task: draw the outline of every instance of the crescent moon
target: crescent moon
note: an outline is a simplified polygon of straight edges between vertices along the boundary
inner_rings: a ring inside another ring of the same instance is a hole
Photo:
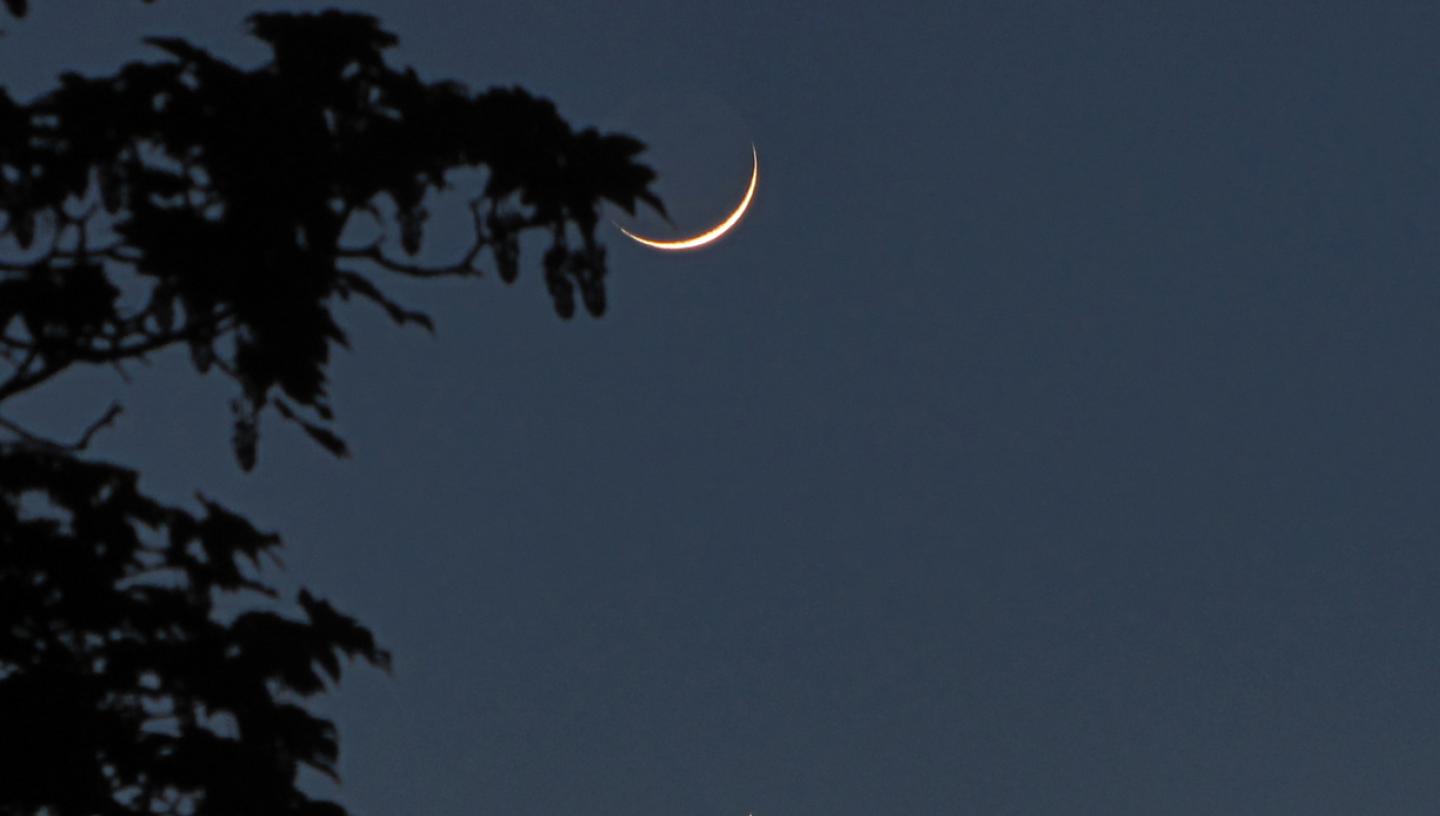
[[[664,241],[643,237],[617,225],[623,234],[641,244],[658,250],[669,251],[679,251],[699,248],[715,241],[732,229],[742,218],[751,204],[758,182],[758,152],[752,143],[752,176],[743,198],[738,206],[726,219],[716,226],[693,237],[678,240]]]

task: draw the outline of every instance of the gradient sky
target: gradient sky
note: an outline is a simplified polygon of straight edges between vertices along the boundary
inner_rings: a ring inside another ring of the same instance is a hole
[[[534,252],[514,289],[494,279],[395,289],[437,317],[439,336],[393,329],[375,309],[346,312],[355,347],[335,364],[335,405],[355,458],[339,463],[271,421],[255,474],[240,474],[228,452],[227,383],[197,380],[181,353],[158,360],[128,388],[106,371],[73,377],[18,407],[68,438],[118,394],[129,411],[97,453],[142,466],[149,490],[182,501],[197,487],[287,536],[286,571],[364,619],[396,654],[394,675],[359,670],[322,707],[342,725],[342,799],[357,816],[511,814],[838,816],[889,814],[1431,814],[1440,798],[1440,379],[1440,5],[1414,2],[1193,2],[684,3],[673,0],[409,2],[362,2],[403,39],[393,61],[476,86],[519,83],[554,100],[573,123],[632,128],[652,145],[675,220],[704,226],[742,191],[753,139],[763,172],[753,212],[730,239],[703,253],[669,257],[611,239],[611,314],[562,324],[549,309]],[[0,41],[0,75],[19,97],[45,89],[62,66],[102,72],[144,55],[141,36],[178,33],[241,62],[264,54],[242,35],[247,3],[44,1]]]

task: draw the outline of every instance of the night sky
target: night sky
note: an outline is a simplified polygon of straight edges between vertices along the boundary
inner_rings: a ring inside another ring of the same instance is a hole
[[[147,490],[183,502],[198,488],[286,536],[284,581],[307,584],[367,622],[396,656],[393,675],[360,668],[320,707],[340,723],[342,787],[314,782],[361,816],[507,814],[846,815],[907,814],[1431,814],[1440,798],[1440,322],[1440,4],[1195,2],[681,3],[670,0],[407,2],[359,2],[402,38],[391,60],[477,87],[517,83],[554,100],[571,123],[629,130],[648,142],[678,229],[709,227],[739,200],[755,143],[762,173],[752,213],[730,237],[705,252],[665,256],[610,236],[610,314],[563,323],[551,312],[533,245],[514,288],[495,279],[392,287],[398,297],[433,313],[439,334],[392,328],[381,312],[357,304],[343,315],[356,347],[334,366],[333,398],[354,458],[340,462],[271,419],[254,474],[241,474],[228,450],[230,382],[197,379],[182,349],[122,382],[108,370],[73,376],[18,403],[13,415],[68,439],[118,397],[128,411],[95,452],[142,469]],[[100,73],[153,53],[140,38],[175,33],[248,65],[266,53],[243,34],[250,3],[45,1],[0,39],[0,75],[18,99],[46,90],[62,67]],[[464,231],[437,212],[436,257]]]

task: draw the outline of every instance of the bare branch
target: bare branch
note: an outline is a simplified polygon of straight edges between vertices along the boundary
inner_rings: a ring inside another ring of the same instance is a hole
[[[375,244],[369,247],[337,250],[337,256],[343,258],[362,259],[394,272],[416,278],[430,278],[472,276],[479,276],[484,273],[472,264],[482,245],[477,243],[457,264],[445,266],[429,266],[406,263],[389,258]]]
[[[86,428],[75,442],[67,444],[54,441],[37,434],[10,420],[0,417],[0,427],[16,435],[23,444],[58,452],[75,453],[86,450],[97,432],[112,424],[123,411],[121,404],[117,402],[111,404],[104,414]]]
[[[25,444],[51,449],[61,449],[63,446],[30,431],[10,420],[0,417],[0,427],[16,435]]]
[[[81,436],[70,448],[75,451],[81,451],[86,449],[97,432],[113,423],[123,411],[122,405],[118,402],[114,402],[100,418],[93,422],[85,429]]]
[[[204,322],[191,324],[173,331],[148,335],[144,341],[127,344],[116,343],[109,348],[78,348],[61,350],[64,356],[47,362],[45,366],[32,372],[26,372],[39,350],[34,348],[31,355],[9,379],[0,384],[0,402],[49,380],[77,362],[100,363],[111,363],[131,358],[143,358],[146,354],[172,344],[190,339],[201,331],[222,332],[230,315],[226,313]]]

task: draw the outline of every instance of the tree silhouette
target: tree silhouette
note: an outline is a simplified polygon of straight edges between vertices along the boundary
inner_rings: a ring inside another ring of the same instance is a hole
[[[325,376],[332,349],[347,342],[332,313],[337,302],[357,298],[378,305],[398,324],[431,325],[428,317],[391,300],[379,283],[387,277],[478,277],[487,259],[507,285],[519,275],[519,237],[533,230],[550,238],[540,265],[557,314],[569,319],[579,300],[593,317],[605,310],[605,254],[595,235],[599,203],[660,208],[635,138],[570,128],[550,103],[517,88],[477,92],[386,65],[382,52],[396,41],[370,16],[333,12],[253,15],[250,30],[274,52],[270,63],[247,71],[179,39],[151,39],[162,60],[128,65],[109,78],[62,75],[58,89],[27,104],[0,95],[0,406],[79,365],[121,366],[171,346],[187,345],[196,370],[233,380],[234,455],[247,471],[256,463],[261,418],[270,407],[336,456],[347,450],[332,428]],[[144,497],[135,471],[83,457],[92,436],[118,415],[114,405],[70,444],[50,440],[0,415],[0,814],[344,813],[336,804],[314,801],[295,787],[300,764],[332,774],[337,747],[333,725],[309,713],[302,702],[339,677],[342,657],[387,664],[368,630],[303,590],[294,604],[282,603],[258,572],[280,541],[201,495],[198,514]],[[473,231],[469,246],[447,264],[419,262],[429,197],[469,169],[484,172],[467,204]],[[353,243],[360,220],[379,238]],[[24,0],[4,0],[12,14],[24,14]]]

